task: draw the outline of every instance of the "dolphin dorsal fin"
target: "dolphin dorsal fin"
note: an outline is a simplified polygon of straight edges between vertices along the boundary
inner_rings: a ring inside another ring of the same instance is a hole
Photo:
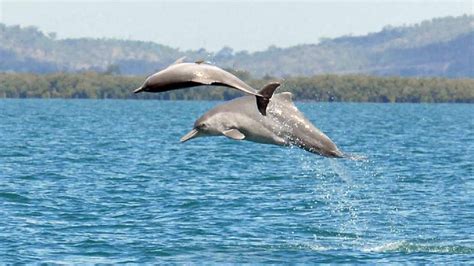
[[[284,101],[291,103],[293,103],[293,94],[290,92],[281,92],[283,93],[279,93],[278,96]]]
[[[245,137],[246,136],[237,129],[229,129],[222,132],[226,137],[236,140],[243,140]]]
[[[174,63],[170,64],[173,65],[183,63],[186,57],[187,56],[182,56],[184,57],[178,58]]]

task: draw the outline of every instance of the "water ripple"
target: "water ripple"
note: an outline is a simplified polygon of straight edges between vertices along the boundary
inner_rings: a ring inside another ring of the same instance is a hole
[[[299,108],[345,151],[368,158],[360,161],[325,159],[297,149],[228,140],[224,137],[203,138],[180,144],[178,139],[191,128],[195,118],[216,103],[209,102],[111,101],[69,100],[0,100],[0,181],[0,261],[7,263],[95,264],[100,263],[213,263],[233,262],[238,263],[420,263],[453,264],[474,261],[474,160],[473,105],[350,104],[299,103]]]

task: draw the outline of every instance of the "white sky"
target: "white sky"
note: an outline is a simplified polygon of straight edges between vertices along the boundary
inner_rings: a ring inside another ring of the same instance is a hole
[[[298,1],[159,1],[44,1],[0,0],[0,21],[8,25],[37,26],[44,32],[57,32],[59,38],[78,37],[107,37],[151,41],[171,46],[183,50],[204,48],[214,52],[228,45],[235,50],[246,50],[250,51],[263,50],[272,45],[283,47],[306,43],[317,43],[320,37],[336,37],[347,34],[360,35],[381,30],[383,26],[390,24],[395,26],[416,23],[430,18],[452,15],[473,14],[474,0],[450,1]]]

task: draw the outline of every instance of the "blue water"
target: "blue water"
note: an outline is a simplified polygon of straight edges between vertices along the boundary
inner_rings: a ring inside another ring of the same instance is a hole
[[[298,103],[299,108],[343,150],[367,157],[364,161],[323,158],[299,149],[228,140],[224,137],[202,138],[179,144],[179,138],[190,130],[195,119],[217,103],[115,100],[0,100],[0,261],[10,263],[48,262],[53,263],[198,262],[292,262],[309,263],[324,262],[373,263],[396,262],[427,262],[442,263],[473,262],[474,255],[474,105],[450,104],[352,104]]]

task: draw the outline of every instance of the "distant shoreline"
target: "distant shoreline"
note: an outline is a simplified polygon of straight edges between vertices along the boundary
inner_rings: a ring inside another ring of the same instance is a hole
[[[362,75],[315,75],[317,76],[289,77],[282,80],[269,77],[261,79],[242,78],[257,90],[270,81],[278,80],[283,84],[277,92],[288,91],[293,93],[295,101],[370,103],[474,103],[474,79],[455,79],[428,77],[419,78],[391,77],[381,77]],[[56,73],[43,75],[26,73],[0,73],[0,99],[7,98],[18,98],[91,99],[145,99],[168,100],[229,100],[243,95],[239,91],[221,87],[198,87],[159,93],[147,93],[133,94],[132,91],[142,83],[145,77],[141,76],[124,76],[93,72],[83,73]]]

